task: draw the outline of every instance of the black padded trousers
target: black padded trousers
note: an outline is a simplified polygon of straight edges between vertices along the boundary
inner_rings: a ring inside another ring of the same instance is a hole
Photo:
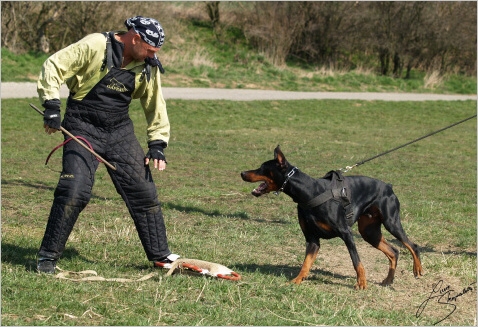
[[[127,115],[119,119],[116,113],[100,113],[105,116],[98,120],[109,124],[95,127],[96,120],[91,118],[91,112],[84,114],[84,110],[69,109],[62,124],[70,132],[76,136],[81,136],[88,140],[99,155],[116,167],[116,171],[107,168],[117,191],[125,202],[129,212],[132,217],[147,258],[151,261],[159,260],[170,254],[161,207],[149,167],[144,165],[144,152],[135,135],[132,122]],[[59,259],[63,252],[68,238],[79,215],[89,202],[94,182],[94,176],[99,164],[98,160],[90,153],[73,140],[64,145],[63,150],[62,170],[59,181],[54,193],[54,198],[45,232],[38,255],[44,258]]]

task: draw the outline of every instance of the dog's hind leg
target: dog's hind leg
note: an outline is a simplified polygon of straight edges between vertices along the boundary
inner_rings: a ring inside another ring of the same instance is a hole
[[[311,268],[317,257],[320,246],[320,243],[310,242],[308,242],[306,248],[306,253],[304,261],[301,269],[297,277],[292,280],[291,279],[291,283],[300,284],[308,275]]]
[[[412,255],[413,259],[413,272],[415,277],[418,278],[419,276],[423,276],[424,272],[421,264],[421,260],[420,260],[418,247],[415,243],[411,242],[406,236],[406,239],[402,241],[405,247],[409,250]]]
[[[399,211],[400,205],[397,197],[393,193],[388,197],[388,201],[386,203],[382,204],[383,222],[384,227],[407,248],[410,252],[413,258],[413,273],[416,278],[423,275],[423,269],[421,263],[419,250],[417,244],[410,241],[403,228],[401,224]]]
[[[416,278],[424,274],[423,269],[421,263],[419,250],[417,244],[411,242],[403,230],[401,226],[400,221],[398,224],[401,231],[399,231],[392,229],[387,229],[392,235],[402,242],[405,247],[409,250],[412,256],[413,260],[413,273]]]
[[[391,285],[393,282],[398,261],[399,251],[387,243],[381,232],[382,217],[380,212],[377,207],[372,207],[367,212],[367,213],[359,217],[358,222],[358,229],[364,240],[385,254],[389,260],[389,269],[387,277],[382,281],[381,285],[386,286]]]

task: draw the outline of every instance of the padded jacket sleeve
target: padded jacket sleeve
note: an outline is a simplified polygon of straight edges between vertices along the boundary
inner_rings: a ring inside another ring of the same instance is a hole
[[[103,62],[105,47],[106,49],[105,38],[101,33],[95,33],[87,36],[50,56],[44,63],[41,70],[37,84],[37,90],[41,104],[47,100],[56,99],[60,99],[60,88],[62,84],[66,83],[71,93],[77,93],[80,88],[88,90],[96,83],[99,77],[94,75],[99,74],[99,68]],[[89,83],[93,85],[86,85]]]

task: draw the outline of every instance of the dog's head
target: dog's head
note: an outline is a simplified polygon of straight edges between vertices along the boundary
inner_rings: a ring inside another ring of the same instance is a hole
[[[262,182],[259,186],[252,191],[252,195],[258,197],[264,194],[279,190],[285,181],[285,175],[288,169],[289,165],[284,155],[280,149],[280,146],[277,146],[274,151],[274,159],[264,162],[259,168],[255,170],[243,171],[241,174],[242,179],[247,182]]]

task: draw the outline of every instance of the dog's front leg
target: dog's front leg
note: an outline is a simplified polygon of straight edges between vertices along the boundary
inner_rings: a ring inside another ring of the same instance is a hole
[[[365,270],[363,265],[360,260],[352,234],[349,229],[348,231],[343,233],[343,239],[346,245],[350,255],[355,270],[357,275],[357,282],[355,285],[355,289],[362,290],[367,288],[367,284]]]
[[[313,263],[315,262],[320,246],[320,244],[312,242],[308,242],[306,248],[306,253],[304,261],[301,269],[297,277],[292,280],[291,283],[300,284],[308,275]]]

